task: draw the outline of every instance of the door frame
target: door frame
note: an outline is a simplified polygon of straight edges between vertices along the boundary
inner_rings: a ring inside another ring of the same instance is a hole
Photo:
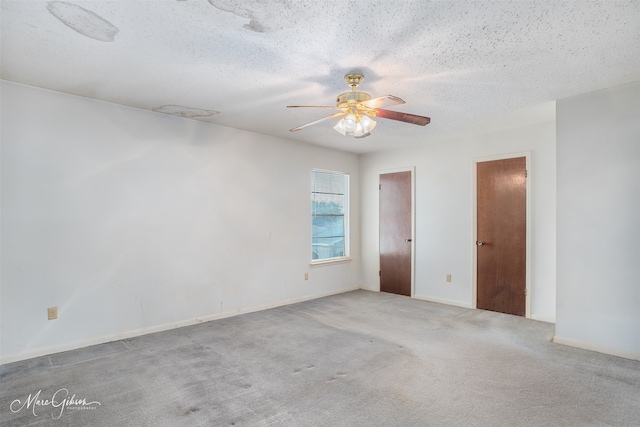
[[[475,243],[478,239],[477,230],[477,164],[482,162],[515,158],[525,157],[526,167],[527,172],[526,187],[526,253],[525,264],[526,268],[525,277],[525,286],[526,290],[525,305],[525,318],[531,318],[531,297],[532,293],[531,284],[531,180],[531,152],[527,151],[525,152],[520,152],[474,158],[472,162],[472,197],[473,237],[472,276],[472,307],[477,309],[477,254],[478,248]]]
[[[378,183],[379,185],[381,175],[402,172],[411,172],[411,252],[411,293],[410,298],[414,298],[415,292],[415,166],[410,166],[410,167],[387,169],[378,171]],[[380,210],[380,191],[377,192],[378,206],[378,253],[377,262],[378,270],[380,270]],[[378,291],[380,291],[380,278],[378,275]]]

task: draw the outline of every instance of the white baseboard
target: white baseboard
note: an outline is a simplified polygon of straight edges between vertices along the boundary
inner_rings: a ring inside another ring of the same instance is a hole
[[[361,285],[359,289],[361,289],[374,292],[380,292],[379,287],[375,288],[373,287],[369,287]]]
[[[152,327],[127,331],[120,333],[64,344],[57,346],[36,349],[11,355],[4,357],[0,360],[0,365],[11,363],[19,361],[53,354],[106,343],[164,331],[221,319],[283,306],[338,294],[354,291],[360,289],[358,286],[341,290],[326,292],[318,294],[294,298],[254,307],[239,309],[233,311],[205,316]]]
[[[615,348],[610,347],[590,342],[568,338],[560,337],[556,335],[552,341],[555,343],[588,350],[606,354],[628,359],[640,361],[640,352],[636,352],[628,350]]]
[[[530,318],[533,320],[540,321],[544,322],[551,323],[555,324],[556,322],[555,317],[539,316],[540,315],[531,314]]]
[[[442,304],[455,306],[465,308],[475,308],[470,304],[465,302],[453,300],[443,299],[430,297],[419,295],[413,295],[415,299],[438,303]]]
[[[417,299],[432,302],[455,306],[466,308],[475,309],[476,307],[469,303],[453,300],[429,297],[420,295],[415,295],[414,298]],[[555,324],[555,318],[544,316],[532,315],[529,317],[533,320],[541,321]]]

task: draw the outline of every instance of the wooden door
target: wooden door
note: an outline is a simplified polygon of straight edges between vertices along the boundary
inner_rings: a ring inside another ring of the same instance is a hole
[[[522,316],[526,314],[526,157],[515,158],[477,163],[477,308]]]
[[[380,175],[379,207],[380,237],[380,291],[409,296],[411,296],[412,248],[412,207],[411,172],[407,171]]]

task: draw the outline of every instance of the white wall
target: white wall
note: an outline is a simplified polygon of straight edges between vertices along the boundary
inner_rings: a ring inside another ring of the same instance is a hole
[[[1,196],[1,318],[0,358],[2,363],[224,316],[352,289],[359,287],[359,156],[248,132],[9,83],[1,81]],[[312,167],[351,173],[352,262],[310,268],[310,211],[309,178]],[[59,306],[59,320],[47,321],[48,306]]]
[[[448,141],[428,141],[428,132],[425,131],[425,144],[422,148],[374,153],[361,156],[361,173],[362,286],[372,290],[379,290],[378,215],[378,173],[383,170],[414,166],[416,175],[415,296],[424,299],[475,308],[473,294],[475,237],[473,228],[474,212],[474,159],[527,151],[531,153],[531,169],[528,176],[531,181],[531,318],[553,322],[555,319],[555,240],[556,236],[555,221],[555,124],[551,122],[528,127]],[[445,282],[446,274],[452,274],[452,283]]]
[[[557,101],[557,141],[558,183],[557,222],[558,228],[557,251],[557,320],[555,341],[627,357],[640,359],[640,82],[629,84]]]

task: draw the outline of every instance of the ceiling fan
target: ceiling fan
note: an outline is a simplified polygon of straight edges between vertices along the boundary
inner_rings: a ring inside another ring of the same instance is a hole
[[[338,95],[336,106],[287,106],[287,108],[319,108],[339,110],[338,112],[295,128],[289,130],[294,132],[315,124],[337,117],[343,117],[333,128],[341,134],[358,138],[369,136],[371,131],[377,124],[371,117],[379,117],[424,126],[430,122],[430,118],[428,117],[383,109],[379,107],[402,104],[406,103],[402,99],[392,95],[388,95],[372,99],[370,94],[355,90],[364,80],[364,75],[352,72],[344,77],[345,82],[351,87],[351,91]]]

